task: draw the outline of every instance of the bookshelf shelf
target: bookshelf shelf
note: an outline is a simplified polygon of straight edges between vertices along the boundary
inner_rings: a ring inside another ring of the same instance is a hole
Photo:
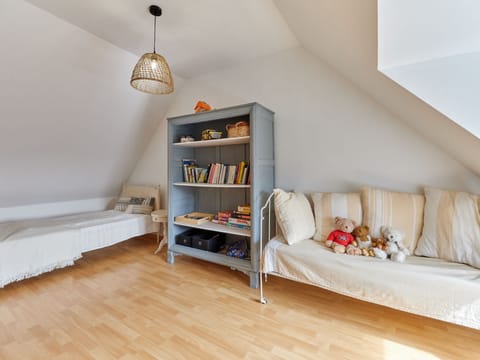
[[[203,147],[220,146],[224,146],[242,144],[246,144],[250,142],[250,136],[242,136],[244,137],[223,138],[219,139],[205,140],[186,142],[180,143],[182,142],[177,142],[172,145],[178,147]]]
[[[176,253],[204,259],[211,262],[235,268],[239,270],[249,272],[253,270],[252,265],[249,259],[240,259],[232,257],[226,256],[225,254],[219,253],[208,252],[206,251],[177,244],[172,245],[172,250]]]
[[[242,105],[211,111],[168,118],[168,192],[169,196],[168,213],[168,263],[174,263],[176,255],[188,255],[199,259],[216,263],[248,273],[251,287],[258,287],[259,279],[258,274],[260,266],[260,237],[261,207],[274,188],[274,144],[273,137],[274,113],[256,102]],[[250,230],[211,222],[196,224],[177,221],[183,215],[198,211],[211,214],[234,209],[246,204],[250,205]],[[198,236],[211,234],[199,234],[195,229],[220,233],[226,244],[244,242],[249,252],[249,257],[245,259],[237,259],[222,253],[210,252],[199,248]],[[189,136],[200,139],[204,129],[216,129],[221,131],[228,125],[242,121],[249,122],[250,136],[178,143],[182,137]],[[185,179],[204,179],[204,172],[206,168],[209,174],[213,169],[211,182],[230,182],[230,184],[202,183],[186,182]],[[247,184],[231,184],[230,174],[235,164],[240,175],[234,181]],[[191,246],[177,244],[176,239],[182,240],[191,235]],[[215,177],[219,168],[220,178]],[[218,164],[225,167],[215,168]]]
[[[173,183],[174,186],[192,187],[209,188],[235,188],[242,189],[240,188],[246,189],[251,187],[251,185],[228,184],[219,184],[199,183],[179,182]]]
[[[185,223],[178,221],[174,221],[174,224],[187,227],[194,228],[211,231],[220,232],[227,234],[250,237],[252,232],[249,230],[242,229],[214,223],[210,222],[206,222],[201,224],[191,224]]]

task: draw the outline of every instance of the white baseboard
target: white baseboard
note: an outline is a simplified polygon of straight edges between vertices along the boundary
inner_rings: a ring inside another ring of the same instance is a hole
[[[114,197],[108,197],[104,198],[98,198],[60,202],[36,204],[11,207],[0,208],[0,222],[25,219],[30,218],[37,218],[71,214],[92,211],[100,211],[105,210],[113,203]]]

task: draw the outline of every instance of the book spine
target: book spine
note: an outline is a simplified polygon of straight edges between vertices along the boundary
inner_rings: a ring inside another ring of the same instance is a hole
[[[251,229],[251,226],[246,225],[242,224],[231,223],[227,222],[225,225],[227,226],[239,228],[249,230]]]
[[[219,211],[217,214],[218,217],[226,217],[228,218],[232,216],[232,211]]]
[[[232,213],[231,217],[236,218],[248,220],[251,220],[251,215],[249,214],[241,213],[237,212],[233,212],[233,215]]]
[[[244,163],[242,160],[238,165],[237,172],[235,180],[235,184],[240,184],[240,180],[242,175],[244,164]]]
[[[227,221],[219,219],[213,219],[210,221],[217,224],[226,225],[227,225]]]
[[[249,220],[234,218],[230,217],[228,220],[229,223],[236,224],[241,224],[251,226],[251,220]]]
[[[237,207],[237,212],[246,214],[244,213],[250,214],[251,210],[251,209],[250,205],[240,205],[238,206]]]
[[[208,183],[211,184],[213,183],[213,181],[215,170],[215,163],[211,163],[209,166],[209,172],[208,179]]]
[[[246,184],[247,182],[247,178],[249,171],[249,165],[246,165],[244,169],[244,171],[242,177],[241,184]]]

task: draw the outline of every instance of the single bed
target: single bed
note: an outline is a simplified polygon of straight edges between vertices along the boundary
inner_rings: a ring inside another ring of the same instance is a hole
[[[72,265],[86,252],[110,246],[136,236],[158,231],[158,224],[152,222],[150,215],[132,214],[114,210],[106,210],[55,217],[5,222],[0,224],[0,288],[12,282],[39,275],[46,272]],[[124,185],[122,190],[121,197],[149,197],[154,198],[154,210],[159,209],[159,187],[148,186]]]

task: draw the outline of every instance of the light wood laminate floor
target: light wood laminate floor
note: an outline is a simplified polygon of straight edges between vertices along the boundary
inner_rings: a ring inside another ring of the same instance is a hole
[[[174,265],[167,265],[165,249],[157,256],[153,255],[156,245],[153,237],[133,239],[112,247],[88,253],[74,266],[10,285],[0,290],[0,359],[283,359],[480,359],[480,332],[470,329],[397,311],[334,294],[325,290],[270,276],[266,288],[269,305],[260,305],[257,290],[248,288],[248,277],[242,273],[187,257],[178,257]]]

